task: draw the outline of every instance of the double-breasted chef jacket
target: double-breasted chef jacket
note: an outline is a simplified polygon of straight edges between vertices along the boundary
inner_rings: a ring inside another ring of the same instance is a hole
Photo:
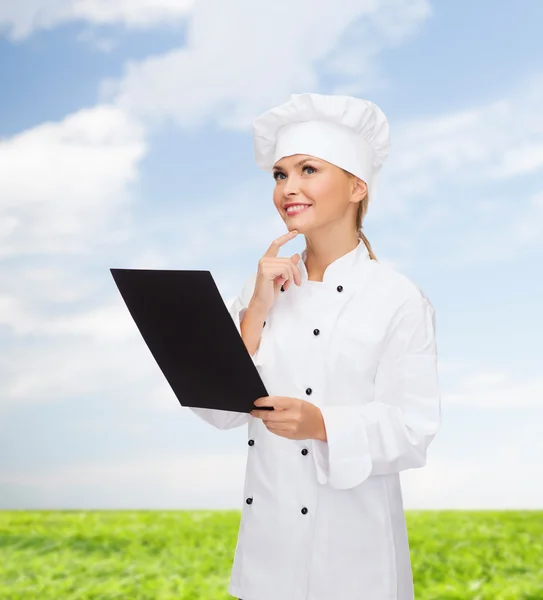
[[[269,432],[262,420],[245,413],[199,408],[190,409],[213,426],[224,430],[248,424],[248,450],[241,519],[228,592],[237,599],[253,600],[413,600],[414,590],[399,471],[426,465],[427,448],[440,427],[441,415],[435,331],[435,309],[420,288],[411,280],[391,266],[372,259],[360,236],[358,247],[329,264],[321,282],[308,280],[305,249],[298,263],[301,274],[301,287],[291,283],[287,290],[279,293],[265,320],[259,346],[252,359],[270,395],[297,397],[320,407],[327,432],[327,442],[313,439],[294,440]],[[256,280],[256,272],[246,282],[229,311],[238,328],[252,296]]]

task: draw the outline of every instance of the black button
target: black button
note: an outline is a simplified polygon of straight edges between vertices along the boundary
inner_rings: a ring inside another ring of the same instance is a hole
[[[248,441],[248,445],[251,446],[255,445],[254,444],[254,440],[252,439],[251,439]]]
[[[308,510],[306,507],[303,507],[301,510],[302,514],[307,514]]]
[[[252,498],[247,498],[246,501],[247,504],[251,504],[253,500]]]
[[[309,449],[306,448],[302,449],[301,454],[304,455],[304,456],[308,454],[308,450]]]
[[[263,327],[266,325],[266,321],[263,322]]]
[[[309,395],[312,393],[312,389],[311,388],[307,388],[306,390],[306,394]]]
[[[281,287],[281,292],[284,292],[285,290],[283,284]]]
[[[320,332],[319,329],[314,329],[313,332],[315,336],[319,335]]]
[[[343,290],[343,286],[339,285],[337,288],[337,291],[340,292]]]

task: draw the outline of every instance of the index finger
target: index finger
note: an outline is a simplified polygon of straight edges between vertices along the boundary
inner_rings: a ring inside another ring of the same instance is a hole
[[[280,415],[286,409],[275,409],[271,410],[257,409],[252,409],[249,414],[255,418],[259,418],[265,421],[272,421],[281,422],[285,419],[285,415]]]
[[[264,256],[271,257],[277,257],[280,248],[288,241],[294,238],[298,234],[298,230],[292,230],[281,236],[275,239],[264,254]]]

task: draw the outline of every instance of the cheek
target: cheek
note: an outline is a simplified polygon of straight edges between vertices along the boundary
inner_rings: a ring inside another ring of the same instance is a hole
[[[305,191],[306,196],[316,203],[318,210],[325,211],[333,210],[338,205],[337,200],[337,185],[325,178],[318,180],[316,177],[313,181],[309,182],[304,191]]]
[[[277,210],[281,210],[280,209],[282,205],[282,198],[280,193],[276,186],[273,191],[273,195],[272,196],[273,202]]]

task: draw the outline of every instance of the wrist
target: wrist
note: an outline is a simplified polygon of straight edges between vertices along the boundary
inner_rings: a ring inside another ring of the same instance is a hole
[[[254,315],[263,319],[264,320],[267,315],[268,310],[266,306],[260,301],[256,299],[252,298],[249,303],[247,307],[247,311],[250,311]]]
[[[315,437],[315,439],[326,443],[327,439],[326,429],[322,413],[319,408],[318,410],[319,414],[319,427]]]

